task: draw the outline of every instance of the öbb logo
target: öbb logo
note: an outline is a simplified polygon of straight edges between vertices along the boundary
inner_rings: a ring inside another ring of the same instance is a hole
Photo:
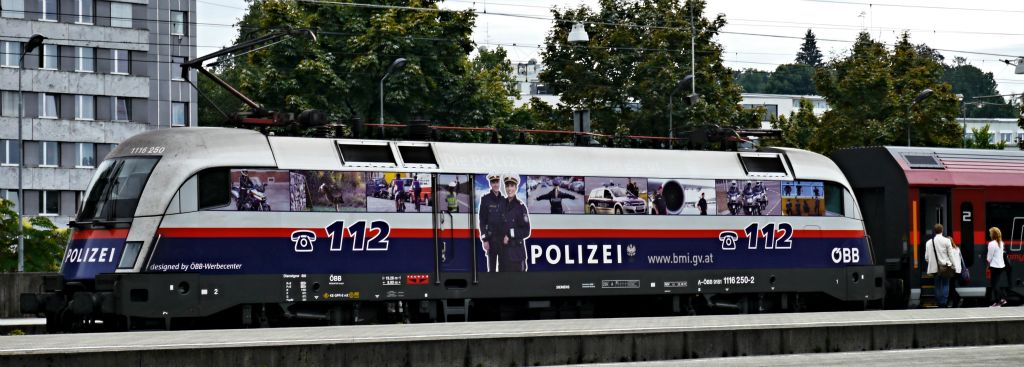
[[[859,263],[860,259],[859,252],[859,248],[834,248],[831,252],[831,258],[833,262],[837,264],[842,263]]]

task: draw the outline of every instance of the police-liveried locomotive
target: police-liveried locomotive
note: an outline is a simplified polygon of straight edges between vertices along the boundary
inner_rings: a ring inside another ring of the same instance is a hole
[[[834,163],[822,155],[794,149],[769,149],[757,152],[717,152],[274,137],[243,129],[192,128],[146,132],[121,143],[100,165],[77,216],[59,277],[47,278],[42,292],[22,296],[22,311],[45,314],[52,329],[70,329],[96,321],[114,328],[189,327],[229,324],[262,326],[301,321],[337,324],[392,319],[420,321],[699,313],[724,308],[746,312],[794,310],[815,302],[843,304],[877,301],[884,297],[884,268],[876,264],[856,200],[846,179]],[[759,189],[731,192],[748,184]]]

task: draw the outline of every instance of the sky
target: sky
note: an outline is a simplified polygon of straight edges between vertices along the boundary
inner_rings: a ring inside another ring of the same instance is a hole
[[[708,0],[707,17],[723,13],[728,23],[717,40],[725,49],[725,66],[735,69],[753,68],[773,71],[778,64],[792,63],[807,29],[812,29],[818,40],[818,46],[826,59],[847,54],[859,31],[869,31],[873,38],[892,46],[904,30],[909,30],[913,44],[924,43],[941,52],[949,62],[956,56],[965,57],[970,64],[993,74],[1001,94],[1024,94],[1024,75],[1015,75],[1014,67],[999,61],[1024,55],[1024,30],[1019,25],[1024,13],[1024,2],[985,0],[885,0],[877,2],[866,0]],[[513,63],[540,60],[540,48],[551,25],[550,8],[573,8],[583,4],[596,9],[597,0],[445,0],[440,7],[450,9],[475,9],[478,15],[473,37],[478,46],[505,47]],[[246,3],[242,0],[197,0],[198,52],[202,55],[232,44],[238,33],[234,25],[243,16]]]

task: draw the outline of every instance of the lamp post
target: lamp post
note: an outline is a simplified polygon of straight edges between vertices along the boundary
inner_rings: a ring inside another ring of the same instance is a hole
[[[672,149],[674,140],[673,116],[674,112],[673,101],[674,94],[688,88],[692,88],[694,76],[691,74],[686,76],[675,85],[674,89],[670,92],[669,99],[669,129],[668,133],[669,139],[669,149]]]
[[[583,133],[590,133],[589,116],[588,110],[573,110],[574,133],[574,144],[579,145],[589,145],[590,136]],[[589,42],[589,36],[585,28],[584,24],[580,22],[575,22],[567,36],[567,41],[571,44],[584,44]]]
[[[911,133],[912,119],[910,115],[912,110],[913,106],[934,94],[934,92],[931,88],[926,88],[919,93],[908,108],[907,137],[907,147],[911,146]]]
[[[24,67],[24,58],[26,54],[41,46],[46,37],[38,34],[34,34],[29,39],[22,51],[19,58],[18,71],[18,147],[19,151],[18,174],[18,201],[17,205],[18,219],[18,255],[17,272],[24,272],[24,227],[23,223],[24,209],[23,180],[23,170],[25,154],[24,155],[23,144],[22,124],[24,112],[23,107],[22,74]]]
[[[966,105],[964,104],[965,96],[962,94],[956,94],[957,99],[960,104],[962,122],[963,126],[962,141],[962,148],[966,148],[966,137],[967,127],[966,122],[967,124],[966,117]]]
[[[381,137],[383,140],[384,136],[384,82],[392,73],[400,71],[407,64],[407,60],[404,58],[396,58],[393,62],[388,68],[385,74],[380,81],[380,115],[379,120],[381,127]]]

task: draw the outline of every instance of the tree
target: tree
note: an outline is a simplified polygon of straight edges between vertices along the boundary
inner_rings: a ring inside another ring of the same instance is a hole
[[[996,149],[1001,150],[1005,148],[1007,142],[1000,140],[994,144],[991,142],[994,135],[990,130],[990,125],[987,124],[980,128],[971,128],[972,136],[969,140],[965,138],[965,144],[967,148],[984,149]]]
[[[69,239],[67,229],[59,228],[48,219],[44,217],[34,217],[25,220],[24,235],[24,270],[30,272],[51,272],[59,270],[64,250]],[[4,244],[0,249],[0,272],[11,272],[17,270],[17,245],[18,227],[17,214],[11,201],[0,199],[0,244]]]
[[[735,81],[742,89],[743,93],[769,93],[769,81],[773,72],[760,70],[749,68],[738,71],[734,71],[733,74]]]
[[[561,94],[561,103],[574,110],[590,109],[594,131],[608,133],[620,131],[619,126],[624,124],[632,135],[668,136],[669,94],[690,71],[691,58],[690,49],[691,27],[689,14],[693,11],[696,46],[696,92],[702,96],[696,105],[685,107],[682,98],[690,92],[683,91],[675,95],[673,115],[676,131],[681,132],[706,124],[741,125],[757,125],[739,108],[740,89],[734,82],[731,71],[722,65],[722,47],[714,39],[725,24],[724,15],[709,20],[703,16],[705,1],[691,0],[681,4],[677,1],[665,0],[638,2],[619,0],[600,0],[597,11],[585,6],[565,10],[553,9],[554,24],[547,36],[542,54],[547,68],[539,77],[556,94]],[[582,45],[568,43],[567,36],[574,23],[585,24],[590,38],[589,43]],[[569,122],[565,121],[562,129],[570,128]]]
[[[805,35],[803,43],[800,50],[797,54],[795,61],[799,64],[805,65],[813,67],[818,67],[822,66],[823,57],[817,46],[815,36],[811,29],[808,29]]]
[[[774,72],[769,76],[768,85],[768,93],[777,94],[806,95],[815,95],[817,92],[814,83],[814,76],[815,72],[814,67],[802,64],[784,64],[778,66]]]
[[[307,37],[292,37],[272,46],[236,58],[221,71],[222,75],[237,76],[237,85],[241,91],[271,109],[289,112],[317,109],[327,112],[332,119],[344,122],[354,118],[375,122],[379,119],[380,82],[389,66],[399,57],[409,60],[404,69],[388,77],[384,84],[385,120],[403,122],[418,118],[430,119],[460,126],[489,126],[510,113],[509,65],[504,50],[483,51],[472,61],[468,56],[475,48],[470,39],[476,15],[471,11],[418,11],[398,8],[382,9],[321,3],[263,0],[247,0],[250,6],[239,24],[242,30],[238,42],[283,29],[309,28],[317,31],[317,42]],[[391,0],[384,4],[437,9],[437,0]],[[477,139],[477,135],[467,134],[462,138]]]
[[[1010,118],[1015,117],[1013,105],[999,99],[986,99],[987,102],[1003,102],[998,104],[984,104],[979,108],[970,103],[973,98],[979,96],[989,96],[998,95],[997,84],[992,73],[987,73],[970,64],[963,57],[954,57],[952,64],[944,65],[943,81],[952,85],[953,93],[964,95],[965,111],[966,117],[991,118]]]
[[[867,33],[860,33],[849,55],[835,59],[816,71],[815,80],[817,89],[832,108],[822,116],[815,142],[820,144],[816,150],[827,154],[836,149],[847,147],[875,145],[905,145],[909,125],[914,146],[961,146],[962,133],[956,119],[958,109],[949,85],[941,81],[942,66],[930,49],[910,44],[908,33],[903,34],[891,53],[879,42],[872,40]],[[934,95],[910,109],[911,101],[925,88],[934,89]]]
[[[820,150],[820,146],[816,145],[814,139],[818,134],[819,120],[813,110],[813,105],[808,99],[800,99],[800,108],[796,111],[791,113],[788,118],[785,116],[781,116],[771,122],[774,128],[782,130],[783,134],[779,143],[783,146],[804,149],[811,149]]]

